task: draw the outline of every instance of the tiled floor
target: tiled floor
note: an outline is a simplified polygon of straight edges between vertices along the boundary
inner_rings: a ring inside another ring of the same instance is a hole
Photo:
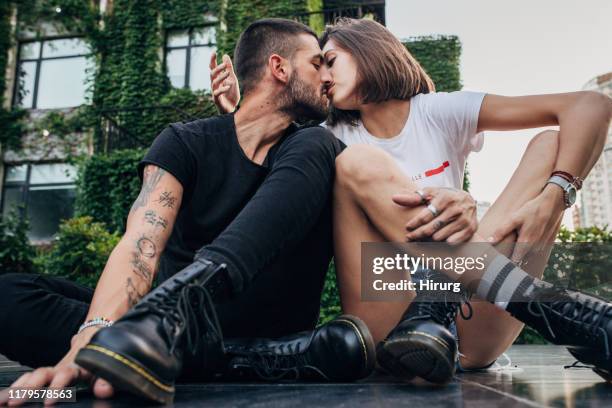
[[[415,381],[404,383],[379,375],[375,375],[359,383],[331,384],[265,384],[225,383],[178,385],[174,405],[182,407],[197,406],[226,407],[351,407],[356,406],[389,407],[399,406],[420,407],[540,407],[612,407],[612,384],[608,384],[587,368],[563,368],[575,361],[562,347],[550,346],[513,346],[508,353],[512,363],[511,367],[479,373],[459,374],[449,385],[442,387]],[[88,406],[103,407],[122,407],[145,406],[125,397],[109,401],[96,401],[87,392],[77,393],[77,403],[66,403],[61,405],[72,407]],[[0,386],[6,387],[25,369],[6,361],[0,361]]]

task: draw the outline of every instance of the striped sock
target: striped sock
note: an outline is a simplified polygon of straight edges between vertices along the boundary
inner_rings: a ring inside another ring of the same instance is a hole
[[[476,295],[493,303],[502,309],[506,309],[511,299],[516,298],[515,294],[524,295],[530,292],[533,288],[534,283],[539,284],[546,284],[538,279],[531,276],[517,266],[505,256],[499,254],[489,265],[482,278],[476,291]]]

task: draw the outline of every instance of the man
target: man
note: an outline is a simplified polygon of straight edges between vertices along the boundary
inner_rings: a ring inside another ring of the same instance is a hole
[[[65,280],[35,275],[5,274],[0,279],[0,325],[5,333],[0,340],[0,352],[9,358],[34,367],[44,366],[19,378],[12,387],[64,387],[77,380],[92,379],[91,372],[111,382],[96,380],[93,391],[97,397],[111,397],[114,386],[157,402],[171,402],[176,378],[209,378],[215,375],[256,375],[262,379],[294,375],[336,380],[352,380],[366,376],[373,367],[373,341],[360,319],[345,315],[315,330],[324,276],[332,254],[331,199],[336,157],[343,147],[326,130],[316,127],[298,130],[291,122],[298,117],[322,121],[327,112],[327,100],[319,80],[321,54],[316,35],[306,26],[289,20],[267,19],[254,22],[242,33],[234,52],[244,97],[241,109],[233,114],[169,126],[157,138],[138,168],[144,185],[129,214],[125,234],[111,255],[94,292]],[[148,296],[154,279],[161,283]],[[262,337],[278,338],[272,342]]]

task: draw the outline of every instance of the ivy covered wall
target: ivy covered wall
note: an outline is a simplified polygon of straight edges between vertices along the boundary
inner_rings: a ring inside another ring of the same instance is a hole
[[[9,49],[14,45],[13,36],[13,30],[11,24],[11,20],[14,8],[14,2],[5,0],[0,2],[0,144],[3,148],[19,146],[22,132],[22,124],[21,120],[25,117],[25,111],[18,109],[12,109],[7,106],[9,101],[5,99],[7,88],[7,81],[6,74],[8,66]]]
[[[437,91],[443,91],[448,92],[460,90],[462,87],[460,76],[460,67],[461,45],[459,38],[456,36],[427,36],[423,37],[413,37],[403,41],[406,47],[425,69],[435,83]]]
[[[218,39],[218,43],[220,52],[232,55],[235,45],[240,33],[252,22],[260,18],[267,17],[284,17],[289,18],[294,14],[298,14],[305,13],[308,9],[308,5],[305,0],[278,0],[274,1],[266,0],[225,0],[221,12],[221,20],[223,25],[221,35]]]

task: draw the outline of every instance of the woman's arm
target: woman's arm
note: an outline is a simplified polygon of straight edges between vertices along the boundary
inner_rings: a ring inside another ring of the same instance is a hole
[[[605,143],[609,125],[612,117],[612,99],[602,94],[591,91],[583,91],[570,93],[512,97],[487,94],[484,99],[480,111],[478,125],[478,131],[489,130],[513,130],[555,125],[560,125],[559,137],[560,141],[555,169],[565,171],[575,176],[584,177],[588,174],[601,154]]]

